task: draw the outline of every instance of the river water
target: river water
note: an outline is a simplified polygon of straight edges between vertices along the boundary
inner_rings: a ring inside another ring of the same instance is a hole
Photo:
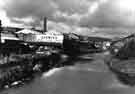
[[[54,68],[48,71],[37,77],[30,83],[23,86],[19,88],[14,88],[5,90],[1,92],[0,93],[1,94],[135,94],[135,87],[132,87],[122,84],[117,78],[108,68],[104,61],[109,58],[104,54],[96,54],[98,55],[94,55],[94,61],[88,60],[82,60],[76,61],[75,60],[76,64],[72,66],[67,66],[59,68]]]

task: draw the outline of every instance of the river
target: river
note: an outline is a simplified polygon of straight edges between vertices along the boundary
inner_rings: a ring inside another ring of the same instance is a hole
[[[1,92],[0,93],[1,94],[135,94],[135,87],[128,86],[121,83],[117,78],[108,68],[104,61],[109,58],[105,54],[101,53],[103,54],[98,54],[94,55],[94,59],[93,61],[89,60],[82,60],[76,61],[75,60],[76,64],[72,66],[67,66],[59,68],[54,68],[48,71],[37,77],[30,83],[23,86],[19,88],[14,88],[5,90]]]

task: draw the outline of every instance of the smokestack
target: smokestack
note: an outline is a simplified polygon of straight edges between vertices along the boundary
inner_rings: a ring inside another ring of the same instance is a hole
[[[2,26],[2,21],[0,19],[0,44],[1,42],[1,38]]]
[[[46,32],[47,32],[47,19],[48,18],[44,17],[43,28],[43,33]]]

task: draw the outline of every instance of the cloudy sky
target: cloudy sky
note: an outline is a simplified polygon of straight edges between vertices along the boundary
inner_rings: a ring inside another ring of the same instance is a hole
[[[0,0],[1,1],[0,6],[0,18],[4,22],[2,22],[4,26],[40,26],[42,25],[42,21],[44,16],[48,18],[48,28],[50,29],[54,28],[58,30],[70,31],[73,30],[78,32],[82,31],[82,30],[86,32],[88,31],[93,32],[97,32],[93,30],[95,30],[99,31],[99,27],[103,29],[100,29],[104,34],[105,35],[104,31],[110,34],[111,32],[111,35],[113,31],[112,28],[116,31],[122,32],[123,30],[127,33],[126,29],[127,30],[133,32],[135,27],[135,7],[134,5],[135,1],[133,0]],[[94,27],[94,29],[90,29]]]

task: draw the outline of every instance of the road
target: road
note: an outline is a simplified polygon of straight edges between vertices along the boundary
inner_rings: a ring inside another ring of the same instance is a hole
[[[133,87],[127,86],[121,83],[117,78],[108,68],[104,61],[109,58],[104,52],[104,54],[102,53],[103,54],[98,54],[94,55],[94,61],[89,60],[85,61],[81,60],[80,61],[76,61],[77,63],[73,66],[67,66],[60,68],[55,68],[45,73],[44,73],[39,77],[38,77],[32,82],[19,88],[11,89],[3,91],[0,94],[135,94],[135,87]]]

